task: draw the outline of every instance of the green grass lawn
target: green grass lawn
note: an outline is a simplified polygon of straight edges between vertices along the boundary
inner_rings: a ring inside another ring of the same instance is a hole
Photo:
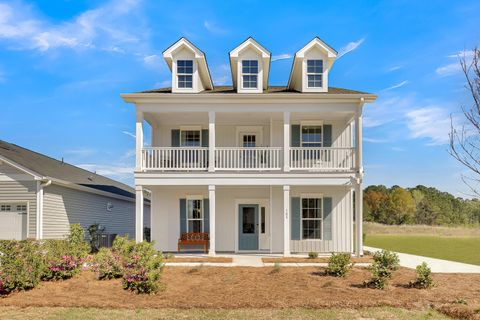
[[[429,257],[480,265],[480,237],[449,237],[413,235],[371,235],[367,234],[364,245],[404,253],[414,254]]]
[[[184,310],[174,309],[155,309],[121,310],[85,308],[23,308],[0,307],[0,319],[13,319],[17,320],[44,319],[54,320],[73,319],[92,319],[99,320],[116,319],[120,320],[127,319],[196,319],[200,320],[221,319],[242,319],[246,320],[255,319],[332,319],[398,319],[402,320],[429,319],[451,319],[433,310],[408,310],[404,309],[387,307],[356,309],[244,309],[225,310],[205,309],[188,309]]]

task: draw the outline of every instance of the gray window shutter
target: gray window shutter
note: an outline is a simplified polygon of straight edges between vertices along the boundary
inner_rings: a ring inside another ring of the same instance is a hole
[[[171,132],[171,146],[174,147],[179,147],[180,145],[180,130],[176,129],[172,129]]]
[[[203,202],[204,210],[203,215],[204,213],[203,225],[204,223],[204,232],[209,233],[209,229],[210,225],[209,220],[209,199],[204,199]]]
[[[291,125],[291,147],[300,147],[300,125]]]
[[[300,240],[300,227],[301,223],[300,218],[301,215],[300,210],[300,198],[296,197],[292,197],[291,200],[291,240]]]
[[[201,137],[202,141],[201,146],[204,147],[209,147],[209,133],[208,129],[203,129],[201,132]]]
[[[187,232],[187,220],[186,218],[187,214],[186,203],[186,199],[180,199],[180,235]]]
[[[323,200],[323,240],[332,240],[332,198],[330,197],[324,197]]]
[[[326,147],[331,147],[332,145],[332,125],[323,125],[323,146]]]

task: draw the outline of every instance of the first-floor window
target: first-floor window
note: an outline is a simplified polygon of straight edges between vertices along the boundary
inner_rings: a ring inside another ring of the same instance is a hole
[[[301,217],[302,239],[322,239],[322,198],[311,198],[302,198],[301,205]]]
[[[203,199],[187,199],[187,232],[203,232]]]

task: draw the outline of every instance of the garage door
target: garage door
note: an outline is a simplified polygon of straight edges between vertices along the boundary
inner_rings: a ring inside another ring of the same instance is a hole
[[[26,239],[27,223],[27,213],[28,207],[26,203],[0,203],[0,239],[5,240],[19,240]]]

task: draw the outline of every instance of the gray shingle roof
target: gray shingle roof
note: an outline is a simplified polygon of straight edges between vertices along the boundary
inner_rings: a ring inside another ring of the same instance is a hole
[[[135,198],[135,190],[131,187],[119,182],[83,169],[30,150],[21,147],[17,145],[0,140],[0,155],[42,176],[69,182],[79,185],[106,192],[131,198]]]
[[[284,86],[269,86],[268,89],[264,90],[264,93],[276,93],[305,94],[309,93],[303,93],[296,91],[288,89],[288,87]],[[328,92],[325,92],[326,95],[331,94],[369,94],[369,93],[353,90],[333,87],[329,87]],[[207,90],[200,92],[200,94],[219,93],[236,93],[236,90],[231,86],[215,86],[213,90]],[[170,87],[167,88],[162,88],[142,91],[137,93],[173,93]]]

